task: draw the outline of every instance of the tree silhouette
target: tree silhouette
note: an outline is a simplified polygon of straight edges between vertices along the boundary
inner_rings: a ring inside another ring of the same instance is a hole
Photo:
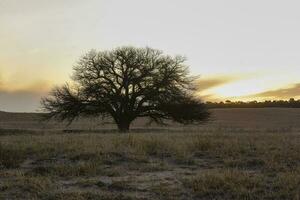
[[[74,73],[72,77],[74,82],[71,86],[67,84],[62,87],[55,88],[48,97],[42,99],[42,104],[44,109],[49,112],[49,117],[72,121],[79,116],[93,116],[112,117],[117,125],[120,132],[128,132],[131,122],[140,117],[149,117],[153,122],[162,123],[166,120],[172,120],[184,124],[201,122],[205,120],[209,117],[209,113],[205,108],[204,104],[193,95],[195,88],[192,87],[194,78],[189,76],[188,69],[184,63],[185,59],[180,56],[173,57],[163,54],[161,51],[149,48],[120,47],[111,51],[104,51],[98,52],[94,50],[83,56],[74,68]]]
[[[250,101],[246,102],[240,101],[235,101],[226,100],[224,104],[224,102],[206,102],[206,107],[209,108],[272,108],[276,107],[283,108],[300,108],[300,100],[296,100],[293,98],[288,99],[290,100],[267,100],[259,102],[260,101]]]

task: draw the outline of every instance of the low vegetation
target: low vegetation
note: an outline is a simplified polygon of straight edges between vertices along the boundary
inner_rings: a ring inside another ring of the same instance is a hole
[[[295,132],[264,132],[248,130],[242,133],[225,133],[219,131],[172,133],[131,133],[127,135],[112,133],[103,134],[91,133],[57,133],[26,135],[0,135],[0,199],[159,199],[300,199],[300,135]]]
[[[209,108],[300,108],[300,100],[296,100],[293,98],[288,99],[290,100],[268,100],[259,102],[257,101],[247,101],[249,102],[237,101],[233,102],[229,100],[218,102],[206,102],[206,106]]]

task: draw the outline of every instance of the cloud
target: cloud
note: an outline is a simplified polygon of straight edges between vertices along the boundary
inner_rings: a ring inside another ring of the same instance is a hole
[[[223,85],[231,82],[235,80],[234,79],[233,77],[225,76],[222,76],[218,77],[214,77],[210,78],[200,79],[197,81],[197,86],[198,86],[200,91],[204,91],[209,89]]]
[[[17,112],[34,112],[39,111],[40,107],[40,101],[41,97],[46,95],[50,89],[50,83],[46,81],[37,81],[25,87],[17,89],[12,89],[8,87],[5,87],[5,84],[1,86],[0,87],[0,110],[2,111]]]
[[[257,77],[262,74],[241,74],[239,75],[229,75],[206,77],[198,80],[197,85],[199,89],[197,95],[202,99],[206,101],[223,101],[229,99],[235,101],[240,100],[244,101],[255,100],[266,100],[279,99],[300,98],[300,83],[291,84],[281,88],[271,90],[267,90],[261,87],[261,81],[257,83]]]
[[[197,80],[197,85],[199,89],[199,92],[201,92],[224,85],[234,82],[251,78],[257,74],[235,74],[233,75],[220,75],[209,77],[201,78]]]
[[[52,87],[53,83],[49,81],[45,80],[37,80],[33,82],[26,84],[23,83],[22,85],[16,83],[12,81],[3,81],[2,83],[0,78],[0,91],[5,92],[11,93],[16,92],[25,92],[42,93],[47,92]]]
[[[14,92],[0,91],[0,109],[1,111],[18,112],[33,112],[38,111],[38,110],[40,106],[40,101],[41,95],[37,93],[28,91],[18,91]]]
[[[209,94],[201,95],[202,94],[198,95],[198,97],[199,97],[201,101],[206,102],[218,102],[223,101],[225,100],[213,94]]]
[[[197,80],[196,84],[198,88],[197,96],[204,101],[222,101],[223,99],[214,92],[214,89],[235,82],[249,78],[250,78],[254,75],[250,74],[238,74],[234,75],[217,75],[209,77],[201,78]]]
[[[300,83],[298,83],[286,88],[282,88],[274,90],[267,91],[260,93],[252,95],[250,95],[254,97],[265,98],[271,98],[282,99],[286,99],[294,97],[300,96]]]

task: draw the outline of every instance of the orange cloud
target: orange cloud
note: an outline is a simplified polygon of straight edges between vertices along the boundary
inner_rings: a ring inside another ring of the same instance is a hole
[[[260,93],[252,95],[250,95],[254,97],[265,98],[269,98],[282,99],[286,99],[294,97],[296,97],[300,96],[300,83],[298,83],[286,88],[282,88],[274,90],[267,91]]]
[[[222,75],[224,76],[217,76],[205,78],[201,78],[197,80],[196,84],[198,88],[198,92],[197,97],[198,95],[200,99],[204,101],[221,101],[221,99],[211,92],[206,92],[209,91],[211,89],[222,86],[235,81],[236,80],[238,79],[236,78],[238,77],[226,75],[228,76]]]
[[[52,85],[50,81],[43,80],[39,80],[32,83],[26,85],[20,86],[13,85],[12,83],[2,82],[0,80],[0,91],[9,93],[18,92],[26,92],[39,93],[43,93],[47,92],[51,89]]]
[[[42,96],[44,96],[50,91],[51,85],[49,81],[45,81],[41,80],[28,85],[23,87],[13,88],[6,84],[4,84],[0,82],[0,109],[1,111],[22,112],[31,112],[38,111],[40,107],[40,100]]]
[[[198,79],[196,83],[199,89],[199,92],[201,92],[214,88],[224,85],[234,82],[247,79],[249,78],[253,78],[254,74],[234,74],[232,75],[220,75],[208,77]]]
[[[216,87],[229,83],[235,80],[235,78],[234,77],[226,76],[218,76],[220,77],[216,77],[201,79],[197,80],[197,85],[199,89],[199,91],[203,91]]]

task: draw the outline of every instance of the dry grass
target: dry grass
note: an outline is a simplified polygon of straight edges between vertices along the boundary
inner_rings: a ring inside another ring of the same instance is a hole
[[[264,133],[254,131],[251,133],[235,134],[211,133],[132,133],[128,135],[112,134],[99,134],[93,133],[69,135],[71,134],[23,135],[1,136],[1,145],[0,198],[18,199],[22,195],[32,199],[152,199],[299,199],[300,191],[300,135],[296,133]]]
[[[242,108],[244,109],[237,108],[231,109],[211,109],[212,116],[210,122],[200,127],[190,127],[187,129],[198,130],[207,130],[211,131],[213,130],[225,132],[247,132],[255,130],[262,130],[267,132],[300,130],[300,108]],[[41,114],[31,113],[10,113],[0,112],[0,130],[1,134],[21,134],[19,133],[33,134],[37,132],[45,131],[45,133],[58,131],[66,129],[66,132],[73,132],[77,133],[82,131],[89,132],[96,130],[99,132],[112,132],[111,128],[115,128],[115,125],[111,123],[103,123],[103,121],[94,118],[90,119],[80,119],[71,124],[70,126],[66,127],[66,123],[51,121],[43,122]],[[167,132],[174,131],[174,127],[179,130],[183,128],[177,124],[173,124],[170,131],[168,127],[160,127],[153,124],[149,127],[144,125],[148,123],[143,118],[136,120],[132,126],[142,132],[146,129],[151,129],[151,131],[155,130],[157,132]]]
[[[223,109],[213,111],[213,121],[201,127],[180,127],[175,125],[170,128],[162,127],[150,127],[138,129],[127,135],[115,133],[110,124],[99,131],[94,130],[103,127],[85,120],[76,122],[66,131],[61,131],[65,128],[62,124],[57,125],[52,122],[48,124],[40,123],[36,114],[12,114],[0,113],[0,136],[0,199],[68,199],[72,200],[95,199],[114,199],[118,200],[135,199],[300,199],[300,109]],[[142,127],[142,121],[137,121],[135,127]]]
[[[300,181],[299,171],[288,172],[282,173],[274,177],[270,177],[265,174],[239,170],[235,169],[234,170],[226,170],[210,171],[199,175],[193,178],[186,180],[185,185],[190,188],[195,194],[195,196],[201,199],[299,199],[300,191],[299,185]]]

